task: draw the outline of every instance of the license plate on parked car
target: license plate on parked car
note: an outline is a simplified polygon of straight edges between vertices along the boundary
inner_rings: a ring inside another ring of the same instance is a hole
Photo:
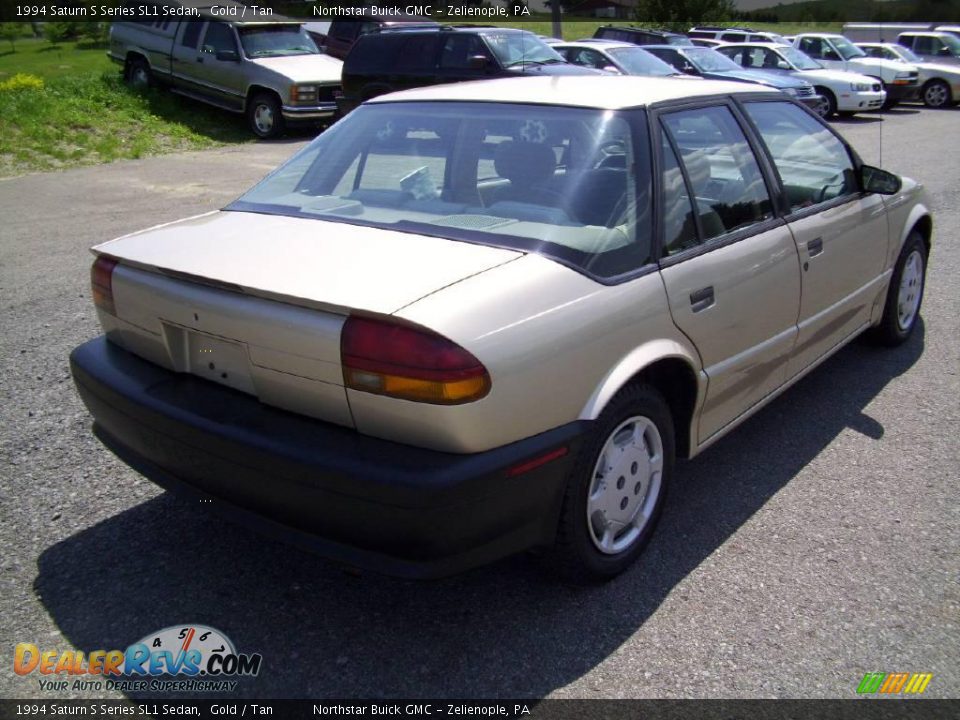
[[[250,365],[246,346],[241,343],[194,331],[184,331],[186,336],[189,365],[191,374],[249,393],[254,393],[254,389],[250,376]]]

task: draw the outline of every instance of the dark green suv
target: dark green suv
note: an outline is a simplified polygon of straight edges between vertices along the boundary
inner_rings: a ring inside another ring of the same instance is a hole
[[[366,100],[390,92],[417,87],[453,82],[522,75],[571,75],[604,74],[600,71],[569,64],[554,50],[531,32],[516,29],[492,27],[458,27],[445,26],[438,28],[392,29],[360,37],[344,62],[342,74],[343,98],[337,102],[342,115]]]

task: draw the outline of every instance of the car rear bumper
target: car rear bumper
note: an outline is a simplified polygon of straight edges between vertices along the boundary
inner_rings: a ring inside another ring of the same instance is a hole
[[[122,349],[101,337],[78,347],[70,355],[71,370],[80,395],[93,416],[95,434],[122,460],[162,487],[212,501],[208,506],[248,525],[344,563],[392,575],[422,578],[450,575],[523,550],[553,543],[566,478],[589,423],[576,422],[518,442],[478,454],[458,455],[422,449],[364,436],[352,430],[271,408],[252,397],[194,377],[165,370]],[[517,466],[553,454],[554,459],[517,474]]]

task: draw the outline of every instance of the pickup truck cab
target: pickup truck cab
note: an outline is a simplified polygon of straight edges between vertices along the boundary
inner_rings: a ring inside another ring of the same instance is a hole
[[[279,136],[289,122],[322,122],[331,120],[336,113],[336,97],[340,91],[341,62],[320,53],[315,43],[296,22],[248,22],[226,21],[201,9],[201,16],[190,21],[158,20],[154,22],[118,22],[111,25],[108,56],[122,66],[125,79],[134,86],[163,85],[177,93],[233,112],[245,114],[250,128],[260,138]]]
[[[842,35],[826,33],[803,33],[796,36],[793,41],[793,45],[827,68],[854,72],[878,79],[886,92],[886,108],[892,107],[902,101],[915,99],[919,93],[919,71],[915,66],[867,56],[863,51]]]

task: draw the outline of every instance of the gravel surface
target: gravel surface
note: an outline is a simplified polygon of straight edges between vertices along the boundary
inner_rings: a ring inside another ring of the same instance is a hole
[[[960,697],[960,507],[957,482],[960,477],[960,311],[957,189],[960,185],[960,112],[907,109],[837,124],[869,162],[878,162],[882,137],[884,167],[925,181],[931,194],[937,232],[921,326],[909,344],[890,352],[854,343],[697,460],[682,464],[659,531],[639,565],[603,587],[571,588],[557,582],[534,556],[520,556],[460,577],[433,583],[412,583],[344,571],[323,560],[260,537],[166,494],[124,466],[97,442],[69,377],[67,358],[70,349],[99,333],[88,290],[89,245],[124,233],[222,206],[303,143],[271,143],[0,180],[0,295],[3,305],[0,351],[3,422],[0,428],[0,542],[3,546],[0,627],[6,660],[0,663],[0,697],[122,696],[115,692],[43,693],[36,679],[12,674],[13,644],[32,641],[44,649],[120,649],[153,631],[180,623],[204,623],[223,630],[241,651],[263,653],[261,676],[241,682],[236,694],[249,697],[452,696],[481,697],[851,697],[865,671],[933,672],[927,697]]]

